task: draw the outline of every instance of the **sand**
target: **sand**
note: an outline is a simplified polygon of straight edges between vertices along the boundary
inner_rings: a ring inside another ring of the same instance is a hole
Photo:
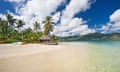
[[[0,72],[120,72],[120,51],[119,53],[120,49],[118,48],[108,48],[97,45],[97,46],[87,44],[87,43],[74,44],[70,44],[64,43],[65,44],[55,45],[48,45],[34,44],[20,45],[2,44],[0,46]]]
[[[17,56],[26,55],[38,53],[49,51],[54,50],[61,48],[64,48],[65,45],[60,46],[62,45],[50,45],[36,44],[31,44],[21,45],[7,44],[0,44],[0,59],[3,58],[13,57]]]
[[[87,59],[88,57],[87,50],[82,48],[78,48],[78,46],[74,45],[65,44],[64,46],[64,44],[53,46],[55,45],[44,45],[36,44],[20,45],[3,44],[1,44],[0,47],[0,72],[75,72],[73,71],[79,72],[80,69],[78,69],[83,67],[82,65],[86,63],[85,60],[89,60]],[[80,64],[78,64],[79,60],[81,60]],[[78,54],[81,53],[81,55]],[[77,49],[74,49],[75,48]],[[82,58],[84,59],[81,59]]]

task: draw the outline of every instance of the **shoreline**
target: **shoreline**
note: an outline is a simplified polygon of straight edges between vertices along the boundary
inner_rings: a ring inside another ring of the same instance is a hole
[[[28,55],[40,53],[51,51],[59,49],[65,48],[66,45],[62,44],[56,45],[51,45],[37,44],[31,44],[21,45],[7,44],[0,44],[0,59],[7,58],[15,57],[20,56]]]

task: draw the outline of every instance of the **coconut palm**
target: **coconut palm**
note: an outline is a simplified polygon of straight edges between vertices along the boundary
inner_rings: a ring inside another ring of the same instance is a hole
[[[22,27],[26,24],[21,20],[17,20],[16,25],[17,23],[16,28],[18,28],[18,32],[20,32]],[[22,35],[21,39],[23,40],[23,32]]]
[[[11,33],[15,30],[13,30],[15,27],[15,25],[14,25],[16,21],[16,19],[14,19],[12,15],[8,13],[7,15],[6,13],[6,21],[8,26],[8,30],[11,32],[8,32],[7,36],[8,34],[8,37],[12,35],[9,34],[13,34]]]
[[[21,31],[21,27],[22,27],[26,24],[21,20],[19,20],[15,23],[17,24],[16,27],[17,28],[18,28],[19,33]]]
[[[0,17],[0,29],[1,33],[6,33],[6,30],[8,27],[7,23],[4,19],[3,21]]]
[[[3,22],[1,18],[0,19],[0,40],[3,40]]]
[[[37,33],[40,29],[40,24],[36,21],[35,21],[34,25],[34,29]]]
[[[51,21],[53,20],[52,17],[48,16],[47,16],[45,20],[44,22],[43,20],[44,26],[44,35],[49,35],[52,30],[53,32],[53,24],[55,24],[55,23]]]
[[[7,37],[8,37],[8,26],[7,21],[3,20],[0,18],[0,33],[4,38]]]
[[[0,19],[0,33],[2,30],[2,26],[3,28],[2,22],[3,22],[1,18]]]
[[[15,27],[14,24],[16,20],[17,19],[14,19],[12,15],[8,14],[6,14],[6,18],[9,26],[11,28]]]
[[[6,21],[4,19],[2,23],[3,23],[3,33],[7,34],[8,32],[8,25]]]
[[[3,36],[3,32],[4,34],[3,30],[4,26],[3,25],[3,21],[1,17],[0,19],[0,39],[4,39],[2,38]]]

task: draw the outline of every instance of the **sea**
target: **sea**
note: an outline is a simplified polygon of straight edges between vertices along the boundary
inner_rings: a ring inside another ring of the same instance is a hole
[[[85,67],[80,69],[78,68],[80,71],[75,71],[78,72],[120,72],[120,41],[80,41],[74,42],[74,41],[72,42],[65,42],[65,44],[71,44],[80,46],[78,45],[83,45],[83,47],[87,49],[89,53],[88,53],[88,57],[89,57],[86,61],[86,63],[82,66]],[[81,63],[80,59],[77,64]],[[83,56],[83,58],[87,57],[87,56]],[[78,47],[80,48],[82,47]],[[74,57],[73,59],[75,59]],[[84,60],[83,62],[85,62]]]

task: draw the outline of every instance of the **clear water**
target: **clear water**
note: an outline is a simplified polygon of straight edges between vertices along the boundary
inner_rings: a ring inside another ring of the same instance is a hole
[[[84,66],[84,70],[83,68],[80,72],[120,72],[120,41],[90,41],[86,42],[82,41],[84,42],[69,42],[66,44],[70,44],[77,45],[82,44],[83,46],[87,46],[86,48],[88,51],[88,59],[86,59],[86,63],[88,63]],[[85,57],[87,57],[86,55]]]

